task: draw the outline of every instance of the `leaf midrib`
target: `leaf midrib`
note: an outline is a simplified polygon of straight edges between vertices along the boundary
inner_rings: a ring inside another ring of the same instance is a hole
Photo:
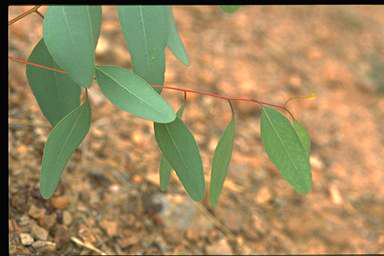
[[[145,28],[143,13],[143,8],[142,6],[138,6],[139,14],[139,16],[142,26],[141,25],[142,29],[144,38],[143,37],[145,46],[144,49],[144,53],[146,56],[146,60],[145,64],[146,64],[148,70],[152,70],[150,68],[150,55],[148,47],[149,43],[148,42],[147,34]]]
[[[54,157],[53,156],[54,162],[52,165],[55,166],[55,164],[59,158],[60,158],[64,148],[69,140],[70,136],[71,137],[74,130],[77,125],[77,124],[82,113],[85,109],[85,105],[81,105],[80,107],[81,109],[74,123],[73,124],[69,133],[61,147],[58,154]],[[59,122],[56,127],[59,127],[60,124],[64,122],[68,117],[69,119],[70,113],[68,116],[60,121]],[[46,168],[47,168],[51,165],[52,161],[50,161],[49,166],[48,164]],[[76,111],[78,111],[78,109],[75,109],[71,114]],[[88,103],[83,103],[86,104]],[[47,183],[46,186],[48,185]],[[55,169],[54,167],[53,169]]]
[[[164,113],[159,111],[152,105],[148,103],[140,97],[136,95],[136,94],[129,90],[125,87],[121,85],[121,83],[113,77],[101,69],[100,68],[96,68],[104,74],[109,78],[119,85],[120,87],[128,93],[134,96],[146,105],[152,109],[157,113],[164,117]]]
[[[227,151],[225,150],[223,150],[227,148],[226,146],[227,144],[230,149],[230,158],[232,155],[233,145],[233,141],[234,137],[232,134],[230,137],[230,141],[229,145],[227,142],[223,147],[223,144],[219,144],[218,147],[222,148],[220,156],[221,156],[224,154],[222,153]],[[224,161],[219,161],[218,166],[222,167],[219,169],[226,169],[225,166],[229,164],[230,160],[229,158]],[[224,134],[222,136],[223,140],[220,140],[219,143],[223,143],[225,142],[224,139],[226,135],[226,132],[230,130],[225,129],[224,132]],[[234,120],[230,120],[232,121],[227,125],[227,128],[230,127],[231,123]],[[212,167],[212,169],[217,169],[213,167]],[[216,155],[215,153],[214,158]],[[212,162],[215,163],[215,161]],[[220,164],[223,163],[223,165]]]
[[[164,124],[167,133],[170,138],[172,143],[176,149],[176,150],[180,157],[187,171],[185,173],[187,174],[188,178],[187,180],[194,180],[189,178],[191,178],[190,174],[188,170],[193,170],[192,167],[191,169],[189,164],[187,164],[187,163],[182,156],[181,152],[178,148],[177,145],[174,140],[170,132],[169,128],[167,124]],[[176,172],[176,169],[175,170]]]
[[[225,177],[228,175],[228,168],[232,154],[233,149],[234,133],[230,136],[230,144],[229,142],[230,151],[229,158],[225,159],[225,161],[220,161],[215,158],[217,157],[221,158],[223,154],[217,155],[215,150],[214,158],[212,162],[212,178],[211,180],[212,184],[216,184],[210,186],[210,191],[212,191],[215,195],[213,199],[215,205],[218,201],[218,199],[220,195],[220,191],[221,191],[224,184]],[[220,139],[219,144],[216,148],[222,148],[221,153],[225,152],[224,147],[225,146],[229,144],[227,144],[223,145],[225,136],[226,136],[227,128],[231,126],[234,121],[234,119],[232,119],[224,131],[224,133],[221,138],[224,140]],[[225,174],[226,175],[218,175],[218,172],[213,171],[216,170],[224,170]],[[215,179],[213,177],[214,175],[219,178]],[[215,165],[216,161],[218,161],[218,165]],[[221,189],[218,188],[221,187]]]
[[[69,36],[71,42],[71,46],[74,47],[77,45],[75,44],[74,43],[74,42],[71,31],[69,22],[67,14],[65,10],[65,7],[62,7],[63,17],[64,15],[64,20],[66,25],[65,27],[67,28]]]
[[[64,101],[63,97],[59,97],[58,80],[57,73],[55,72],[53,72],[54,76],[55,83],[54,90],[55,95],[59,102],[60,106],[64,106],[66,102]],[[59,119],[58,121],[60,121]]]
[[[287,149],[285,144],[281,138],[281,137],[278,133],[271,120],[267,112],[265,110],[264,112],[265,114],[267,119],[271,126],[274,132],[277,136],[279,140],[283,147],[282,147],[287,155],[288,155],[288,158],[291,163],[296,170],[297,171],[299,171],[298,167],[295,165],[293,160],[292,160],[290,155]]]

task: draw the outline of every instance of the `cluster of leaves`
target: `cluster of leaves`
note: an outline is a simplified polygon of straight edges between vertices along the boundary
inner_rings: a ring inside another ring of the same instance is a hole
[[[39,68],[34,65],[27,65],[26,73],[30,86],[43,114],[53,126],[44,149],[40,181],[40,190],[43,197],[47,199],[52,196],[58,184],[63,171],[70,157],[89,131],[91,122],[91,105],[88,99],[87,90],[95,79],[103,94],[116,106],[137,116],[154,122],[155,137],[162,154],[160,164],[160,188],[166,190],[169,182],[170,172],[174,170],[192,200],[202,200],[204,196],[205,186],[202,162],[197,144],[191,132],[182,120],[182,116],[185,106],[185,101],[176,114],[160,95],[161,87],[164,83],[165,61],[165,48],[169,48],[179,60],[187,66],[189,59],[177,30],[170,6],[117,6],[121,28],[132,58],[133,70],[115,66],[103,66],[95,65],[95,50],[100,32],[101,20],[101,6],[49,6],[44,19],[43,30],[43,37],[34,48],[28,60],[30,62],[66,71],[60,72]],[[292,123],[280,113],[266,106],[262,109],[261,124],[261,135],[267,154],[280,171],[283,177],[299,192],[308,192],[311,188],[311,175],[309,161],[310,139],[304,128],[296,120]],[[213,156],[210,189],[210,201],[214,207],[217,203],[227,172],[232,153],[233,143],[235,135],[235,120],[232,105],[232,119],[226,127]],[[234,12],[239,7],[233,6],[221,6],[225,12]],[[81,104],[81,88],[85,89],[85,96]],[[157,90],[150,85],[161,85]]]

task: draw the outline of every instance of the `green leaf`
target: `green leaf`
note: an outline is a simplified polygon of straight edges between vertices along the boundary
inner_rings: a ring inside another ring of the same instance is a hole
[[[177,175],[179,178],[185,189],[191,198],[196,201],[202,200],[204,196],[204,179],[202,163],[198,147],[193,136],[189,130],[178,116],[174,121],[168,124],[154,123],[155,137],[163,155],[175,170]]]
[[[163,155],[161,155],[160,160],[160,171],[159,169],[160,177],[160,188],[162,191],[166,191],[169,183],[169,180],[172,169],[172,166],[171,166]],[[184,101],[176,114],[181,120],[185,107],[185,105]]]
[[[160,167],[159,171],[160,175],[160,188],[162,191],[166,191],[168,187],[170,178],[171,170],[172,172],[172,167],[168,162],[163,155],[161,155],[160,162]]]
[[[91,110],[88,98],[83,104],[79,106],[59,121],[49,134],[47,142],[44,148],[40,181],[40,191],[43,198],[47,199],[52,196],[58,184],[63,171],[70,157],[89,131],[91,119]]]
[[[235,133],[235,121],[234,116],[225,129],[223,134],[219,141],[214,154],[212,162],[212,168],[210,186],[210,202],[213,207],[216,207],[224,182],[228,172],[228,167],[231,159],[234,139]]]
[[[43,114],[52,125],[53,126],[66,115],[75,108],[80,105],[80,87],[71,79],[65,74],[61,74],[57,72],[36,67],[31,65],[26,65],[26,73],[29,84],[40,108]],[[53,60],[47,49],[43,39],[42,38],[34,48],[28,60],[30,62],[50,67],[59,68],[57,64]]]
[[[292,125],[296,132],[306,152],[310,153],[310,145],[311,147],[310,137],[307,131],[304,126],[300,123],[298,121],[294,120],[292,123]]]
[[[241,7],[238,5],[222,5],[220,6],[223,11],[227,13],[233,13],[239,9]]]
[[[95,50],[100,31],[101,19],[101,6],[49,6],[45,15],[43,28],[44,32],[44,40],[49,51],[55,62],[68,73],[71,78],[82,87],[90,87],[94,74],[94,60]]]
[[[287,118],[280,113],[271,108],[265,107],[262,109],[261,122],[261,134],[262,142],[271,161],[276,165],[284,179],[295,188],[296,192],[309,192],[311,189],[311,170],[307,151],[304,148],[297,134]]]
[[[183,64],[188,65],[189,63],[189,59],[182,41],[177,30],[176,23],[174,17],[172,13],[172,9],[169,5],[168,9],[170,13],[169,15],[170,21],[170,30],[168,39],[167,44],[167,46],[172,52]]]
[[[165,6],[118,6],[118,13],[121,27],[132,58],[133,68],[134,72],[152,85],[163,85],[164,81],[165,61],[164,50],[167,42],[170,29],[169,18],[169,12]],[[157,91],[161,91],[159,88]]]
[[[129,70],[120,67],[112,66],[97,66],[96,71],[96,79],[104,95],[115,105],[124,110],[146,119],[152,120],[161,123],[168,123],[173,121],[176,117],[176,116],[172,109],[154,89],[143,79]]]

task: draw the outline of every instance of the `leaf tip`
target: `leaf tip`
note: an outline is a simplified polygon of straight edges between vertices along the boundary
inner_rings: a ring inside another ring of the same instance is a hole
[[[197,201],[202,201],[204,199],[205,193],[205,189],[204,180],[201,187],[200,185],[195,191],[192,191],[185,189],[187,193],[191,198],[192,200]]]
[[[184,54],[183,58],[181,58],[182,63],[187,66],[190,66],[190,63],[189,58],[186,52],[184,52]]]
[[[310,192],[311,192],[312,188],[311,184],[310,183],[306,186],[300,187],[294,187],[295,191],[302,194],[306,194]]]
[[[210,204],[212,208],[216,208],[217,206],[218,201],[217,200],[216,198],[210,197]]]
[[[40,193],[42,197],[46,200],[51,198],[53,194],[53,192],[51,192],[43,186],[41,184],[40,189]]]
[[[170,110],[163,114],[161,118],[160,118],[155,122],[166,124],[164,123],[169,123],[173,122],[176,118],[177,116],[175,112],[170,108]]]

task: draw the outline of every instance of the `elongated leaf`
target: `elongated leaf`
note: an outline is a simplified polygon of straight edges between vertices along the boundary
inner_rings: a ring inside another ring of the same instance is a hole
[[[94,74],[94,54],[100,31],[101,19],[101,6],[49,6],[44,19],[44,40],[49,51],[55,62],[63,69],[68,72],[71,78],[82,87],[89,87],[92,81]]]
[[[169,13],[166,6],[118,6],[118,13],[121,27],[130,52],[131,54],[134,72],[152,85],[163,85],[164,81],[165,63],[164,49],[166,45],[170,28],[169,17]]]
[[[166,191],[169,183],[169,180],[172,169],[172,166],[171,166],[163,155],[161,155],[160,160],[160,171],[159,169],[160,177],[160,188],[162,191]],[[184,101],[176,114],[181,120],[185,107],[185,105]]]
[[[265,107],[262,109],[261,122],[261,134],[262,142],[271,161],[276,165],[284,179],[294,187],[297,192],[309,192],[311,189],[311,172],[308,155],[294,129],[287,118],[271,108]]]
[[[30,65],[26,65],[26,73],[29,84],[40,108],[43,114],[52,125],[53,126],[66,115],[75,108],[80,105],[80,87],[71,79],[66,74],[62,74],[52,71]],[[50,67],[59,68],[53,60],[46,47],[43,39],[41,39],[33,50],[27,62],[30,62]]]
[[[227,13],[232,13],[238,10],[241,7],[238,5],[222,5],[220,6],[223,11]]]
[[[170,30],[168,39],[167,44],[167,46],[172,52],[183,64],[188,65],[189,63],[189,59],[182,41],[177,30],[176,23],[174,17],[172,13],[172,7],[169,6],[168,9],[170,13],[169,15],[170,23]]]
[[[112,66],[98,66],[96,69],[96,79],[104,95],[114,104],[124,110],[132,113],[135,115],[151,120],[162,123],[168,123],[173,121],[176,117],[176,116],[172,109],[154,89],[143,79],[129,70],[120,67]]]
[[[70,157],[89,131],[91,119],[91,109],[88,99],[83,104],[79,106],[67,115],[61,120],[57,124],[50,133],[46,144],[44,150],[40,180],[40,191],[43,198],[47,199],[52,196],[58,184],[63,171]]]
[[[174,121],[168,124],[154,123],[155,137],[163,155],[175,170],[178,177],[191,198],[196,201],[202,200],[204,196],[204,179],[202,163],[198,148],[193,136],[189,130],[181,120],[181,119],[177,117]]]
[[[235,121],[234,116],[225,129],[223,134],[219,141],[214,154],[212,162],[212,168],[210,186],[210,202],[213,207],[216,207],[224,182],[228,172],[228,167],[231,159],[234,139],[235,133]]]
[[[292,125],[296,132],[306,152],[310,153],[310,145],[311,147],[310,137],[307,131],[304,126],[300,123],[298,121],[294,120],[292,123]]]

